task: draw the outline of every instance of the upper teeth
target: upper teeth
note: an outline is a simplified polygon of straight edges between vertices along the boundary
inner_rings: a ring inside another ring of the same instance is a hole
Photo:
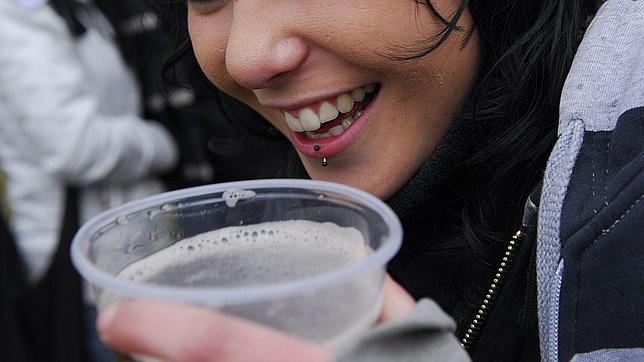
[[[375,91],[375,85],[371,84],[340,95],[332,100],[325,100],[320,103],[317,111],[311,107],[307,107],[291,111],[282,111],[282,114],[289,128],[294,132],[314,131],[320,128],[321,124],[335,119],[342,113],[349,113],[353,108],[355,103],[364,100],[366,93],[371,93]]]

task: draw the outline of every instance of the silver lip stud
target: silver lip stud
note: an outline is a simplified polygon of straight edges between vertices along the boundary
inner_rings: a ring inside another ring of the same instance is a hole
[[[323,157],[321,162],[321,166],[323,167],[327,167],[328,166],[328,162],[326,157]]]

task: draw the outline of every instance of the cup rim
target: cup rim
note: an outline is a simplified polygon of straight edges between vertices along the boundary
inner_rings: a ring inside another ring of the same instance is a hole
[[[256,180],[229,182],[189,188],[158,194],[130,202],[97,215],[82,225],[74,237],[71,246],[71,255],[72,263],[78,271],[90,284],[128,298],[156,299],[212,305],[236,304],[264,300],[294,294],[310,292],[329,286],[339,281],[347,281],[356,276],[367,273],[382,267],[396,254],[402,244],[402,229],[400,221],[393,211],[381,200],[366,192],[350,186],[326,181],[299,179],[263,179]],[[119,279],[93,265],[82,251],[92,234],[106,225],[108,221],[112,222],[122,215],[126,215],[153,204],[160,204],[202,194],[221,192],[232,189],[254,190],[289,187],[339,193],[363,202],[372,207],[389,227],[391,236],[374,252],[358,262],[333,271],[292,281],[273,283],[263,286],[258,286],[215,288],[176,287],[145,284]]]

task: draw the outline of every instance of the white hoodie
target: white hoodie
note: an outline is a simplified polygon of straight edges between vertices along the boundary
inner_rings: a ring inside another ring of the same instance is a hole
[[[0,0],[0,166],[7,174],[7,196],[12,212],[10,223],[17,239],[18,247],[27,264],[31,281],[37,280],[46,270],[57,244],[61,221],[65,185],[81,185],[80,212],[83,221],[99,212],[127,201],[161,191],[160,183],[150,177],[173,166],[177,158],[176,146],[168,133],[154,122],[147,122],[139,117],[140,100],[135,81],[106,32],[91,28],[77,40],[72,37],[63,21],[50,6],[39,0]]]

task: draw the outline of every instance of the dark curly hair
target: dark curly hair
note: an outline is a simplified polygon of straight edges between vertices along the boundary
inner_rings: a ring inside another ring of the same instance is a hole
[[[556,139],[559,101],[564,82],[586,25],[599,6],[596,0],[552,0],[530,1],[504,0],[461,0],[460,7],[451,17],[445,18],[435,10],[430,1],[426,5],[445,25],[444,31],[436,36],[436,42],[407,58],[423,57],[441,44],[452,31],[468,31],[457,27],[458,20],[466,6],[470,11],[481,42],[482,56],[482,68],[467,105],[460,116],[465,119],[474,127],[472,152],[459,164],[452,168],[448,183],[461,195],[463,206],[461,210],[462,232],[470,251],[485,251],[492,245],[504,244],[520,223],[524,201],[542,177],[548,155]]]

